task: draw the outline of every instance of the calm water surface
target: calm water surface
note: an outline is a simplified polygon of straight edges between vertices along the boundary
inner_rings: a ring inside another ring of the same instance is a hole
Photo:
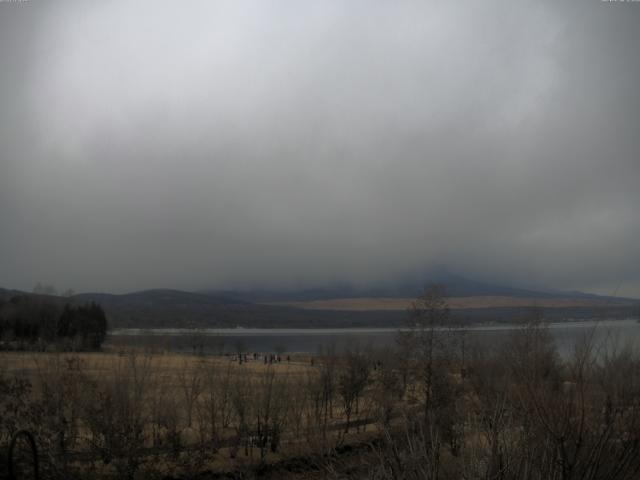
[[[316,353],[323,349],[333,347],[339,351],[348,348],[381,348],[393,346],[398,332],[397,328],[291,329],[252,329],[237,328],[233,329],[118,329],[110,332],[107,343],[116,347],[134,346],[152,349],[160,349],[174,351],[201,351],[205,353],[266,352],[281,351]],[[633,319],[627,320],[606,320],[554,323],[550,324],[550,330],[562,355],[569,355],[576,343],[591,335],[598,344],[606,344],[610,347],[635,346],[640,340],[640,323]],[[485,325],[465,329],[465,338],[472,344],[483,346],[498,346],[508,338],[519,327],[515,325]]]

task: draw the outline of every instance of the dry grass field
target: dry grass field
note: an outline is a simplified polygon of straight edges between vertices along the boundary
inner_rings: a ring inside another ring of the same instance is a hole
[[[109,372],[115,372],[132,357],[138,359],[143,358],[149,362],[149,372],[153,375],[162,374],[163,381],[171,383],[175,381],[185,370],[231,368],[232,374],[261,375],[266,370],[274,371],[279,375],[293,376],[302,375],[310,371],[309,355],[293,356],[290,362],[286,362],[286,355],[279,363],[265,364],[263,355],[257,361],[247,355],[247,362],[240,365],[236,362],[237,356],[204,356],[170,353],[145,353],[129,349],[121,352],[46,353],[40,352],[0,352],[0,372],[11,375],[21,375],[34,380],[54,366],[78,361],[89,377],[99,378]]]
[[[40,448],[48,453],[46,464],[51,475],[69,476],[93,474],[116,478],[134,478],[159,473],[180,477],[198,471],[235,471],[257,465],[277,465],[290,459],[330,450],[347,442],[360,441],[372,430],[374,407],[363,383],[357,394],[359,401],[357,408],[349,407],[348,420],[338,394],[337,363],[331,360],[331,378],[326,378],[326,362],[306,356],[274,357],[250,354],[239,356],[201,356],[131,352],[77,353],[1,352],[0,357],[0,386],[8,395],[0,400],[0,413],[10,429],[24,428],[35,433]],[[3,428],[0,445],[7,442],[7,431]]]

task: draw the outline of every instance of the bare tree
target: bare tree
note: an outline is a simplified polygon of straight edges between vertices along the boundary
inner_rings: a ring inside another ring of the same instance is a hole
[[[452,360],[452,338],[449,319],[449,310],[444,287],[440,285],[430,285],[425,289],[423,294],[410,305],[409,312],[409,322],[406,330],[400,332],[401,343],[405,348],[404,354],[409,358],[410,370],[413,374],[413,378],[421,387],[421,397],[425,422],[434,414],[433,409],[439,401],[437,385],[444,387],[447,381],[446,377],[448,368]]]
[[[193,369],[192,364],[188,359],[183,360],[182,366],[178,372],[178,384],[183,397],[187,420],[187,427],[192,427],[193,411],[202,392],[202,380],[201,376],[202,372],[200,364]]]
[[[358,404],[361,397],[369,380],[370,370],[370,360],[359,352],[348,350],[345,356],[344,363],[340,368],[338,376],[338,391],[342,399],[344,413],[346,418],[345,433],[349,433],[350,424],[353,412],[358,412]]]
[[[121,478],[133,479],[138,469],[144,462],[144,451],[146,439],[145,428],[150,422],[147,393],[154,381],[152,374],[152,360],[150,356],[139,357],[133,353],[120,358],[111,375],[93,381],[85,386],[89,393],[85,407],[84,419],[89,433],[89,441],[93,451],[107,464],[113,462]]]

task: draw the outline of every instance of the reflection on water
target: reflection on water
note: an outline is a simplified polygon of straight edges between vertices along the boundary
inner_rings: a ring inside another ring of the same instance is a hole
[[[185,352],[194,351],[213,354],[234,353],[238,351],[251,352],[281,351],[314,353],[330,347],[335,347],[338,351],[357,346],[361,348],[381,348],[394,346],[398,329],[390,328],[299,329],[237,329],[121,329],[110,332],[107,344],[117,348],[133,346],[157,350],[181,351]],[[640,323],[634,320],[605,320],[556,323],[550,324],[550,330],[557,343],[560,354],[566,355],[573,351],[574,345],[588,336],[593,336],[595,343],[620,348],[635,344],[640,338]],[[470,345],[476,345],[489,347],[498,346],[507,339],[519,327],[515,325],[487,325],[469,328],[464,330]]]

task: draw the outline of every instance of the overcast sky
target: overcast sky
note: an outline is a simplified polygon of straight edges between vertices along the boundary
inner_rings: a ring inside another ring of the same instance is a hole
[[[152,287],[213,288],[314,286],[336,282],[381,283],[437,265],[471,278],[521,285],[640,296],[640,3],[597,1],[378,1],[368,0],[184,1],[0,1],[0,287],[30,289],[39,281],[77,290],[121,292]]]

